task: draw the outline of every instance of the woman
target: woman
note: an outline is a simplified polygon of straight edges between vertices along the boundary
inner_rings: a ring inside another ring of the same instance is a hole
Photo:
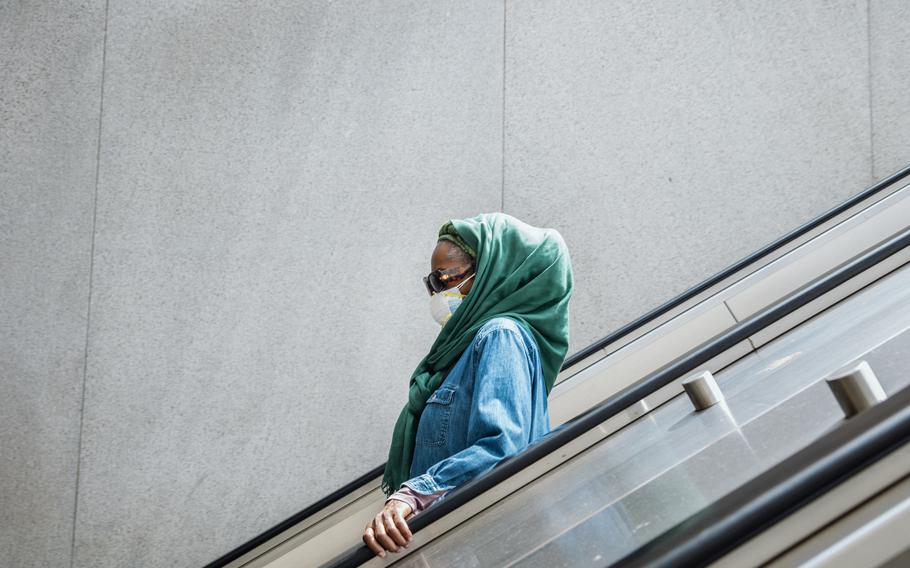
[[[383,510],[367,525],[362,539],[379,557],[408,545],[412,536],[405,520],[445,496],[448,491],[492,469],[499,461],[520,451],[550,431],[547,398],[567,352],[569,338],[568,303],[574,284],[569,254],[561,235],[554,229],[535,228],[505,213],[488,213],[465,219],[454,219],[443,225],[431,259],[431,273],[424,279],[430,298],[431,314],[443,328],[410,379],[409,399],[396,421],[382,485],[387,498]]]

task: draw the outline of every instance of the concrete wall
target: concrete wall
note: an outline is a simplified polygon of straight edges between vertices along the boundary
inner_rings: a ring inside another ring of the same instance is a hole
[[[385,460],[394,421],[406,397],[407,379],[437,334],[422,285],[438,226],[447,219],[499,209],[563,233],[572,251],[577,287],[572,306],[572,352],[909,162],[907,8],[899,0],[780,2],[733,6],[727,2],[658,2],[619,7],[600,2],[304,2],[132,2],[7,2],[0,5],[0,318],[0,545],[13,566],[198,566],[213,559]]]
[[[872,139],[872,153],[874,178],[884,177],[910,164],[910,37],[907,26],[910,21],[910,3],[903,0],[872,0],[869,5],[870,37],[870,115],[873,126]]]
[[[82,3],[36,2],[0,2],[0,565],[12,567],[68,567],[71,554],[79,469],[80,441],[89,299],[91,290],[93,214],[95,200],[104,26],[104,2],[95,0]]]

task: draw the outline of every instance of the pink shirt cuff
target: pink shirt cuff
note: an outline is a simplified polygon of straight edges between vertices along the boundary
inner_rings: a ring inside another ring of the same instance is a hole
[[[415,514],[427,508],[433,502],[448,491],[444,490],[430,494],[424,494],[416,492],[406,485],[399,490],[389,496],[386,500],[394,499],[405,502],[411,507]]]

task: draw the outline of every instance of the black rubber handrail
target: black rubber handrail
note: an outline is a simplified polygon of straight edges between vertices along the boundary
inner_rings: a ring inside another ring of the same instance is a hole
[[[611,565],[616,568],[706,566],[794,512],[831,490],[858,472],[910,442],[910,387],[905,387],[884,401],[843,422],[811,444],[769,469]]]
[[[415,533],[541,459],[545,457],[673,381],[812,301],[829,292],[910,245],[910,228],[799,289],[622,390],[606,401],[576,417],[521,451],[501,461],[488,472],[452,490],[444,497],[408,520],[410,531]],[[358,566],[376,556],[364,543],[338,556],[325,566],[343,568]]]
[[[881,180],[835,207],[811,220],[690,289],[570,356],[563,363],[561,370],[565,370],[626,335],[640,328],[733,275],[763,257],[770,254],[861,202],[910,176],[910,164],[901,170]],[[239,558],[342,498],[351,492],[381,475],[386,467],[384,462],[359,477],[336,490],[292,516],[205,566],[204,568],[220,568]]]

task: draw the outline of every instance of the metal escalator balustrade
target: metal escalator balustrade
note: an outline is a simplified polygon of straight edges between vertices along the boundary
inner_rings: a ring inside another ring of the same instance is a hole
[[[910,386],[905,386],[888,399],[860,413],[853,419],[843,421],[815,442],[721,498],[611,565],[618,568],[690,566],[704,566],[720,558],[758,533],[840,485],[852,476],[880,460],[900,450],[910,450]],[[759,565],[753,557],[748,565]],[[910,470],[902,469],[903,476],[910,474]]]

